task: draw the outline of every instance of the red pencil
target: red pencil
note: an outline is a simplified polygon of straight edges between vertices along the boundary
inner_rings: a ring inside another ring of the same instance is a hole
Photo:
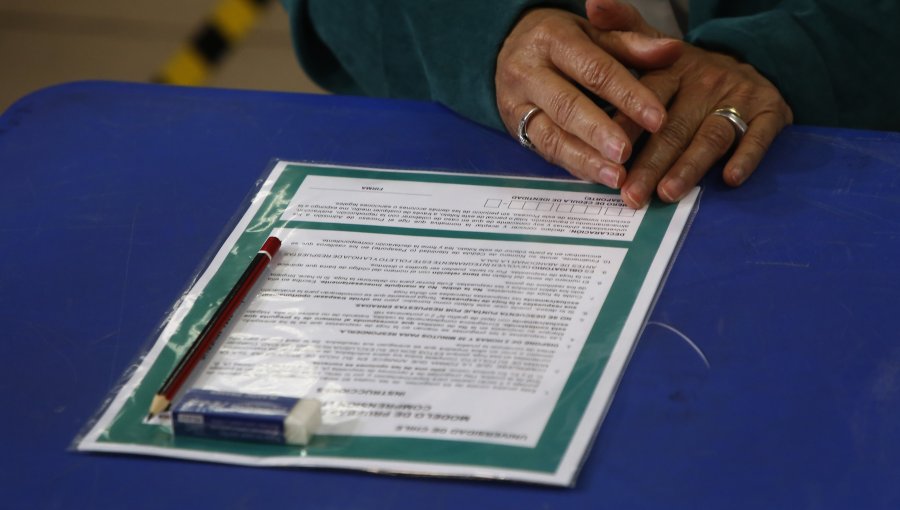
[[[272,236],[267,239],[260,250],[221,304],[205,327],[167,378],[152,400],[149,411],[148,419],[166,410],[170,405],[175,395],[183,384],[190,376],[193,370],[213,344],[234,313],[280,247],[281,241],[276,237]]]

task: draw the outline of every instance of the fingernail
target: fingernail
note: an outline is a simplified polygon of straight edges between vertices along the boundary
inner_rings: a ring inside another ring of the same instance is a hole
[[[622,190],[622,194],[623,198],[626,202],[626,204],[635,209],[639,209],[644,206],[649,197],[650,192],[648,187],[642,181],[637,181]]]
[[[735,186],[741,185],[746,179],[747,175],[742,168],[738,167],[732,167],[730,171],[731,177],[733,182]]]
[[[674,177],[667,180],[660,186],[660,197],[669,202],[676,202],[682,199],[687,192],[687,183],[682,179],[678,177]]]
[[[617,163],[624,163],[624,154],[626,146],[626,143],[619,139],[613,138],[604,143],[603,153],[606,158]]]
[[[666,38],[659,38],[655,39],[652,39],[654,45],[657,49],[664,46],[679,45],[684,41],[678,39]]]
[[[613,189],[619,189],[619,173],[616,169],[611,167],[605,166],[598,172],[598,181],[602,184]]]
[[[633,42],[633,45],[636,49],[644,51],[652,51],[657,50],[662,47],[671,45],[674,43],[679,43],[682,41],[669,38],[653,38],[646,36],[641,37],[636,37]]]
[[[662,124],[663,120],[663,113],[658,110],[654,108],[646,108],[643,113],[643,119],[646,126],[651,132],[655,132],[659,130]]]

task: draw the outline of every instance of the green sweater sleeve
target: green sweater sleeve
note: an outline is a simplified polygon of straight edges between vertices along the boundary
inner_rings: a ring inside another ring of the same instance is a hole
[[[691,29],[685,38],[695,45],[732,54],[753,65],[777,86],[793,110],[796,123],[877,129],[900,130],[900,97],[897,90],[900,83],[900,3],[896,0],[799,0],[778,2],[777,6],[764,8],[759,4],[774,3],[761,0],[699,0],[691,5]]]
[[[496,54],[509,31],[524,10],[536,6],[554,6],[583,14],[582,0],[458,0],[451,2],[435,0],[281,0],[290,15],[296,52],[303,67],[320,86],[338,93],[435,100],[478,122],[503,130],[495,102],[494,75]],[[896,92],[900,71],[896,55],[900,54],[900,0],[693,0],[691,7],[691,28],[686,39],[699,46],[733,54],[756,67],[777,86],[791,106],[797,123],[900,130],[900,96]]]
[[[533,6],[555,6],[583,14],[583,1],[577,0],[457,0],[452,2],[436,0],[281,0],[291,19],[295,49],[301,64],[312,79],[325,88],[337,93],[433,100],[441,102],[464,116],[498,129],[503,129],[495,101],[494,74],[496,56],[506,36],[522,12]]]

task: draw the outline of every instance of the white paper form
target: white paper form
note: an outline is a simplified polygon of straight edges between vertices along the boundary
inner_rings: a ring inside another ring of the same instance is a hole
[[[534,189],[448,183],[437,186],[432,183],[324,176],[309,176],[304,181],[282,216],[286,220],[345,223],[349,224],[529,235],[540,235],[632,241],[647,208],[638,211],[628,208],[616,194]]]
[[[139,452],[246,464],[356,467],[369,470],[503,478],[570,485],[611,398],[695,201],[696,191],[680,204],[631,210],[610,189],[573,181],[394,171],[280,163],[214,260],[184,301],[134,377],[104,416],[82,443],[84,449]],[[180,448],[130,425],[128,405],[141,400],[199,327],[234,272],[242,251],[252,251],[270,233],[284,242],[267,275],[217,343],[216,350],[193,384],[204,389],[315,398],[323,403],[323,425],[314,441],[298,455],[261,454],[249,446],[226,443]]]
[[[421,237],[319,230],[283,229],[283,247],[274,270],[214,358],[199,386],[209,389],[320,398],[323,403],[324,434],[445,438],[535,446],[577,358],[627,250],[615,248],[506,241]]]

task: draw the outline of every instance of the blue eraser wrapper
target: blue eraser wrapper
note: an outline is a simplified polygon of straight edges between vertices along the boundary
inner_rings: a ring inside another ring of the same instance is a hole
[[[267,395],[260,395],[193,389],[187,392],[176,404],[172,412],[173,429],[176,436],[191,436],[230,440],[256,441],[283,444],[306,445],[321,422],[321,406],[319,400]]]

